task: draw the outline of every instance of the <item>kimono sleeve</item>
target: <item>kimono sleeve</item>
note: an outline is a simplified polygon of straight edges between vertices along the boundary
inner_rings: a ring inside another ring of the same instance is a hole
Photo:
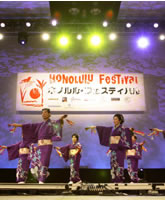
[[[112,127],[106,127],[100,126],[96,126],[96,128],[99,138],[100,144],[104,146],[108,146],[109,148],[110,144],[110,138],[112,130]]]
[[[7,147],[8,155],[8,160],[13,160],[19,158],[19,150],[21,142],[18,143]]]
[[[131,128],[125,128],[126,138],[128,146],[128,148],[132,148],[132,138],[133,132],[129,129]]]
[[[38,132],[40,127],[42,123],[37,123],[33,124],[23,124],[22,129],[23,141],[27,143],[27,142],[30,143],[36,143],[38,140]]]
[[[70,148],[68,147],[71,145],[67,145],[65,146],[64,146],[60,148],[60,152],[62,153],[62,156],[65,162],[67,162],[69,159],[69,152]]]
[[[61,141],[62,139],[62,129],[63,125],[61,120],[58,120],[52,123],[53,132],[52,141]]]
[[[137,151],[136,155],[138,159],[142,159],[142,146],[139,144],[137,144],[137,150],[135,151]]]

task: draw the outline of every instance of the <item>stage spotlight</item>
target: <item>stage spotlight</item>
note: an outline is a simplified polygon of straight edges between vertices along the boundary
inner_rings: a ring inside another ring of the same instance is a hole
[[[26,22],[26,27],[31,27],[31,23],[30,22]]]
[[[65,36],[61,36],[59,39],[59,44],[62,46],[67,46],[69,42],[68,38]]]
[[[154,23],[153,26],[154,28],[158,28],[159,26],[159,24],[158,23]]]
[[[47,33],[43,33],[41,36],[44,41],[46,41],[50,39],[50,35]]]
[[[5,27],[5,23],[0,23],[0,27],[3,28]]]
[[[51,22],[52,26],[56,26],[57,24],[57,20],[53,19]]]
[[[91,37],[90,41],[93,46],[99,46],[101,42],[101,40],[100,36],[96,35],[95,35]]]
[[[131,26],[131,23],[126,23],[126,27],[129,28],[131,28],[132,24]]]
[[[25,45],[28,41],[28,34],[25,32],[19,32],[18,35],[18,43],[22,45]]]
[[[149,45],[149,41],[146,37],[142,37],[137,40],[137,44],[139,48],[143,48],[143,49],[148,47]]]
[[[165,35],[161,34],[159,37],[160,40],[165,40]]]
[[[112,34],[109,34],[109,39],[111,40],[115,40],[117,37],[118,36],[114,33],[110,33]]]
[[[78,40],[81,40],[82,39],[82,35],[80,34],[78,34],[77,37]]]
[[[102,25],[104,26],[102,27],[107,27],[108,26],[108,22],[106,21],[104,21]]]
[[[0,33],[0,40],[2,40],[4,38],[3,34]]]

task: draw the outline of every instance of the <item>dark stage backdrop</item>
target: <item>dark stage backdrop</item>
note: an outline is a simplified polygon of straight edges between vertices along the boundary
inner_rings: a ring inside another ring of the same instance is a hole
[[[81,48],[73,49],[68,49],[67,52],[53,48],[52,42],[46,43],[41,41],[39,36],[29,38],[27,46],[20,46],[17,42],[17,37],[8,37],[0,42],[0,145],[9,145],[14,144],[21,140],[21,130],[19,129],[13,134],[9,133],[8,127],[8,123],[15,122],[19,123],[32,122],[41,122],[41,114],[22,114],[16,113],[16,77],[18,72],[62,72],[69,73],[76,72],[80,73],[89,72],[114,73],[118,72],[127,73],[144,73],[145,94],[147,109],[145,113],[139,113],[133,112],[124,114],[125,118],[125,126],[131,127],[149,133],[148,128],[157,127],[165,129],[165,44],[160,42],[157,37],[151,38],[150,48],[143,50],[138,49],[135,44],[136,37],[122,37],[112,44],[107,48],[95,53],[86,50],[79,52]],[[83,147],[81,167],[86,168],[99,168],[106,169],[110,167],[110,159],[106,155],[108,148],[99,145],[98,136],[85,131],[84,128],[90,125],[95,125],[112,126],[112,121],[113,113],[109,114],[92,114],[71,114],[69,118],[75,122],[75,126],[69,128],[65,123],[63,134],[63,141],[55,145],[61,146],[71,142],[71,134],[77,132],[80,136],[80,141]],[[165,168],[165,158],[164,154],[165,148],[165,141],[162,135],[153,140],[146,136],[145,139],[148,144],[145,145],[149,152],[143,152],[143,158],[140,164],[140,168]],[[53,150],[50,164],[51,168],[64,168],[70,165],[64,162]],[[0,168],[16,168],[17,164],[17,160],[9,161],[8,160],[6,151],[0,158]],[[53,115],[52,118],[56,119],[61,115]],[[141,141],[145,138],[139,136],[138,140]]]

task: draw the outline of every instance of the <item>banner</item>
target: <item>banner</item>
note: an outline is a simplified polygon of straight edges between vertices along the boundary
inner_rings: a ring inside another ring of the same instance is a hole
[[[144,85],[144,81],[143,74],[137,73],[131,73],[127,74],[123,73],[118,73],[114,74],[108,73],[18,73],[17,80],[17,90],[16,107],[17,111],[41,111],[42,108],[49,108],[53,111],[76,111],[74,112],[83,111],[145,111],[146,107],[145,104]]]

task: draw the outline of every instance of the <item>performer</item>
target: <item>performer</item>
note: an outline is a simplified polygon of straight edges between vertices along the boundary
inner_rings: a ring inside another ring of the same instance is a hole
[[[23,138],[25,139],[15,144],[8,146],[0,146],[1,153],[1,155],[6,148],[8,152],[8,160],[13,160],[18,158],[18,163],[16,171],[16,182],[19,184],[23,184],[27,181],[29,168],[30,166],[29,151],[30,153],[30,146],[32,142],[36,142],[37,141],[35,138],[30,140],[30,142],[27,138]],[[31,134],[28,129],[25,129],[23,134],[23,131],[22,133],[22,138],[23,136],[23,135],[27,135]],[[10,130],[11,133],[15,132],[16,128],[15,126],[14,128]],[[35,135],[35,132],[34,133]]]
[[[29,153],[29,144],[25,144],[22,140],[21,142],[8,146],[1,146],[1,149],[5,150],[6,148],[8,152],[8,160],[13,160],[19,158],[18,163],[16,171],[16,180],[18,184],[23,184],[27,181],[29,168],[30,164],[30,160],[28,159]]]
[[[69,159],[70,161],[70,180],[69,185],[72,185],[74,183],[80,183],[82,182],[79,175],[79,170],[81,155],[82,147],[80,143],[79,142],[79,138],[78,134],[74,133],[72,136],[72,144],[67,145],[63,147],[55,147],[57,152],[60,156],[60,157],[64,157],[63,158],[66,163]]]
[[[128,173],[130,177],[132,183],[133,182],[137,183],[139,181],[138,174],[138,163],[141,158],[142,160],[142,150],[147,151],[144,147],[145,141],[141,142],[143,143],[139,143],[135,142],[137,141],[137,137],[138,136],[134,135],[132,137],[132,149],[128,149],[126,153],[128,167],[127,170],[128,168]]]
[[[106,146],[110,146],[111,157],[110,161],[111,167],[111,171],[112,181],[116,183],[119,183],[124,181],[124,162],[126,150],[131,148],[132,142],[131,138],[132,134],[132,131],[128,128],[123,128],[124,118],[122,114],[115,114],[113,118],[114,123],[114,127],[110,127],[96,126],[87,127],[86,130],[90,129],[94,131],[96,128],[99,137],[100,143],[101,145]]]
[[[38,142],[38,145],[36,151],[36,159],[33,155],[33,161],[38,159],[38,164],[36,161],[36,165],[39,166],[38,171],[38,178],[39,184],[43,184],[48,176],[48,169],[50,161],[51,151],[52,153],[52,147],[53,141],[61,141],[62,137],[62,129],[64,121],[64,119],[68,116],[66,115],[62,116],[59,120],[55,121],[54,121],[50,119],[51,115],[50,109],[46,108],[42,109],[42,117],[44,121],[44,122],[39,123],[27,124],[19,124],[15,123],[11,124],[10,125],[16,128],[17,127],[22,127],[23,133],[23,141],[29,141],[29,143],[33,143]],[[73,124],[71,121],[67,120],[71,125]],[[28,133],[28,134],[25,133],[29,132]]]

